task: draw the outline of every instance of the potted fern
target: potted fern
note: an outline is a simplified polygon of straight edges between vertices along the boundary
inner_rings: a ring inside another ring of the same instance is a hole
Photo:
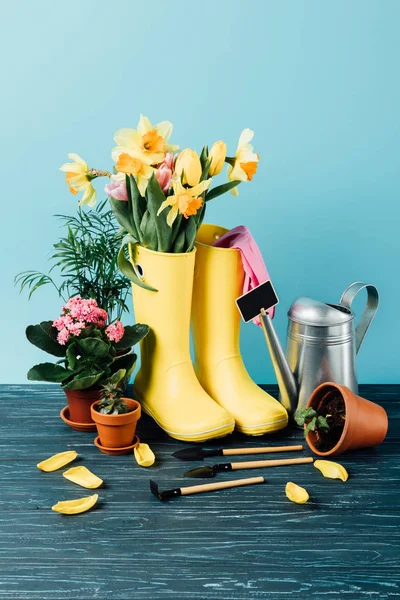
[[[135,400],[123,397],[123,392],[118,383],[116,378],[111,378],[111,380],[102,387],[100,394],[100,399],[92,404],[91,409],[91,415],[93,420],[96,424],[99,436],[96,444],[103,453],[109,454],[122,453],[132,451],[134,444],[135,433],[138,419],[140,418],[141,410],[140,404]]]

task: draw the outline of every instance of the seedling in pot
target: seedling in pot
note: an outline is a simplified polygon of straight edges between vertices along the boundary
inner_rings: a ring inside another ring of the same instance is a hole
[[[304,433],[305,437],[312,432],[313,442],[316,448],[322,451],[326,451],[334,447],[341,437],[345,423],[346,417],[345,405],[342,396],[335,390],[330,390],[324,393],[315,408],[311,406],[306,408],[299,409],[294,416],[296,423],[300,426],[304,426]]]
[[[129,412],[129,408],[123,398],[122,399],[123,393],[118,383],[110,383],[103,385],[101,392],[101,399],[96,408],[97,411],[103,414],[111,415],[124,414]]]

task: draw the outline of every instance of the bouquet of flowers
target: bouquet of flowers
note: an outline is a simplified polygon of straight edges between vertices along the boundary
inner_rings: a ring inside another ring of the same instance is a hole
[[[223,141],[214,142],[210,150],[205,145],[200,154],[189,148],[179,151],[179,147],[169,142],[173,129],[172,123],[165,121],[153,126],[147,117],[141,115],[137,129],[119,129],[114,136],[117,145],[112,151],[112,157],[115,163],[113,173],[90,168],[85,161],[75,154],[67,155],[75,162],[64,164],[60,169],[66,173],[66,180],[73,195],[84,192],[80,204],[96,205],[96,193],[91,182],[97,177],[105,176],[111,179],[104,189],[109,197],[113,212],[125,236],[119,253],[118,262],[121,271],[137,284],[146,287],[136,275],[126,256],[124,246],[129,243],[137,243],[151,250],[160,252],[179,253],[190,252],[193,248],[197,232],[204,218],[207,202],[226,192],[238,195],[237,186],[244,181],[251,181],[257,169],[259,158],[250,143],[254,135],[253,131],[246,129],[241,133],[235,156],[227,157],[227,147]],[[220,173],[227,162],[227,182],[211,188],[212,179]]]
[[[134,369],[137,356],[129,352],[130,348],[146,336],[149,330],[147,325],[138,324],[125,327],[117,320],[107,325],[108,313],[98,306],[95,299],[84,299],[77,296],[72,298],[63,306],[61,316],[54,320],[28,326],[26,333],[27,339],[35,346],[61,359],[56,363],[42,363],[32,367],[28,373],[28,379],[38,381],[59,382],[64,390],[80,390],[102,385],[108,382],[117,383],[128,380]]]

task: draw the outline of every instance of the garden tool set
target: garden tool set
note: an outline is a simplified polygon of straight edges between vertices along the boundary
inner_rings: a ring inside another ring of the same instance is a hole
[[[210,478],[215,477],[217,473],[243,469],[249,469],[312,463],[314,458],[308,457],[290,459],[264,460],[218,464],[211,466],[200,467],[186,472],[185,476],[200,478]],[[291,446],[270,447],[211,449],[209,450],[201,448],[186,448],[176,451],[173,456],[182,460],[202,460],[207,457],[218,456],[258,454],[265,453],[275,453],[291,451],[299,451],[303,450],[303,445],[293,445]],[[233,480],[217,483],[192,486],[167,490],[163,492],[159,492],[158,486],[154,481],[150,480],[150,488],[153,494],[157,496],[160,500],[165,500],[183,495],[188,495],[202,492],[215,491],[234,487],[245,486],[265,482],[263,476],[243,479]]]

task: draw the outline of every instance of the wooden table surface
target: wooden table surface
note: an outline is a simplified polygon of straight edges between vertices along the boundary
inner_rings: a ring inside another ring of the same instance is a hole
[[[162,503],[150,494],[149,481],[151,477],[164,489],[203,482],[182,477],[186,469],[199,465],[176,460],[170,454],[186,444],[168,438],[147,416],[141,420],[138,433],[153,449],[157,457],[156,465],[148,469],[138,467],[132,455],[116,457],[103,455],[93,444],[95,434],[74,432],[59,419],[59,411],[65,404],[65,396],[57,386],[42,385],[0,386],[1,453],[0,461],[0,599],[70,600],[77,599],[149,600],[181,598],[191,600],[226,599],[333,599],[339,597],[356,600],[400,597],[399,503],[400,491],[399,443],[400,429],[400,385],[361,386],[361,394],[383,405],[389,414],[389,435],[380,447],[346,454],[339,459],[351,474],[347,482],[325,479],[313,464],[220,474],[220,480],[264,474],[268,484],[181,498]],[[65,517],[50,510],[58,500],[78,498],[92,493],[62,478],[62,470],[45,474],[36,468],[37,463],[50,455],[73,448],[79,453],[79,464],[84,464],[104,480],[97,506],[88,513]],[[224,440],[225,446],[301,443],[303,433],[295,428],[277,434],[255,438],[235,434]],[[285,497],[285,485],[290,480],[307,487],[311,500],[303,506],[292,503]],[[220,440],[207,445],[216,448],[222,444]],[[269,392],[276,393],[275,386],[264,386]],[[204,464],[222,461],[217,456]]]

